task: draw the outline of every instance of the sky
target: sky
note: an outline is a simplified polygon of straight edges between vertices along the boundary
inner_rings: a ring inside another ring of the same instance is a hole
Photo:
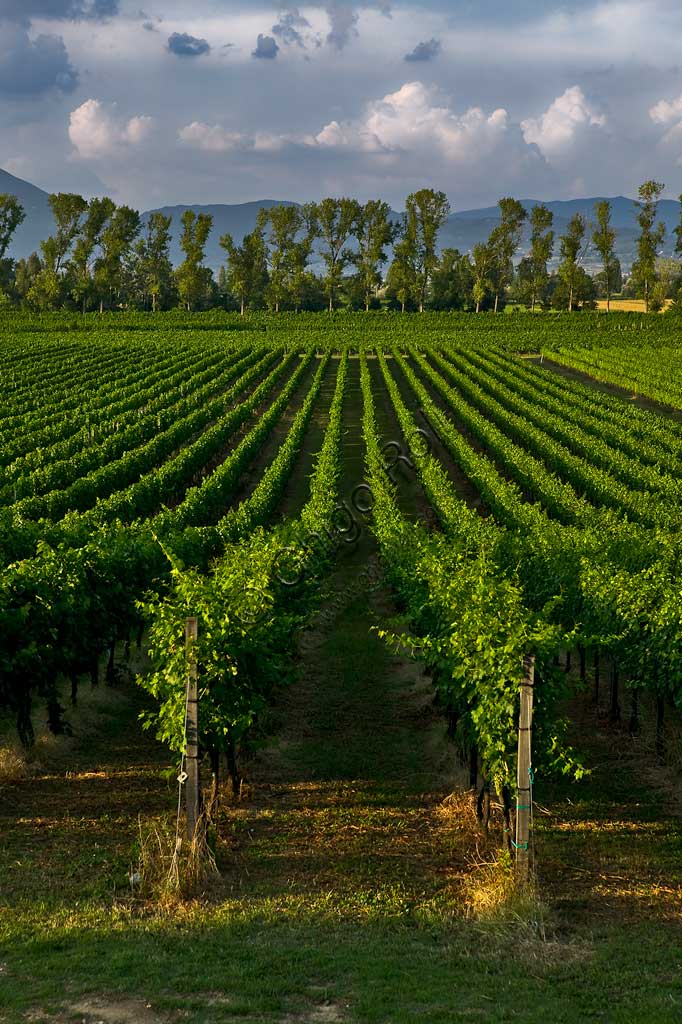
[[[384,198],[400,209],[407,194],[422,186],[444,190],[455,210],[491,205],[502,195],[550,200],[599,195],[634,195],[640,182],[652,177],[666,184],[666,196],[682,193],[682,10],[679,0],[576,0],[567,3],[494,0],[334,0],[319,4],[271,4],[223,0],[0,0],[0,167],[47,190],[104,194],[142,209],[177,203],[235,203],[267,198],[306,201],[329,195]]]

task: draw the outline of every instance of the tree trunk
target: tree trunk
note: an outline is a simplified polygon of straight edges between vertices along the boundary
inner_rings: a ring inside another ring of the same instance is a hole
[[[631,694],[631,711],[629,725],[629,732],[632,737],[639,732],[639,692],[635,687]]]
[[[240,790],[241,780],[238,770],[235,745],[232,736],[228,737],[227,756],[227,763],[232,785],[234,795],[238,796]]]
[[[29,693],[26,693],[21,696],[16,719],[17,730],[21,744],[26,750],[33,746],[35,739],[35,735],[31,718],[31,705],[32,701]]]
[[[220,752],[212,747],[209,751],[209,757],[212,777],[211,790],[208,808],[208,817],[214,824],[219,804],[220,766]]]
[[[665,740],[663,731],[665,703],[663,696],[659,695],[656,702],[656,751],[657,757],[661,760],[665,760]]]
[[[621,710],[619,700],[619,673],[617,664],[614,662],[612,665],[611,682],[611,697],[610,720],[613,724],[621,720]]]
[[[478,300],[477,299],[475,312],[478,314],[480,311],[480,300]]]
[[[497,314],[498,310],[499,292],[496,291],[495,298],[494,309],[494,313]]]
[[[599,651],[595,649],[594,656],[594,701],[595,705],[599,706],[600,684],[600,658]]]
[[[242,295],[241,300],[241,304],[240,315],[244,317],[245,309],[245,305],[244,298]]]
[[[115,646],[116,642],[114,638],[111,643],[109,649],[109,655],[106,672],[106,680],[109,685],[113,685],[115,682]]]
[[[476,746],[472,746],[470,750],[469,777],[469,781],[471,789],[475,789],[477,785],[478,773],[478,755]]]
[[[157,308],[157,298],[156,293],[152,293],[152,312],[156,314]]]

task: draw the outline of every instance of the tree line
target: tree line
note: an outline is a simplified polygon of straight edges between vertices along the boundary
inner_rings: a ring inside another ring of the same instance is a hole
[[[510,301],[531,308],[579,309],[593,307],[597,295],[609,301],[623,286],[609,201],[596,203],[593,223],[577,212],[557,239],[552,211],[542,203],[528,211],[512,196],[499,199],[499,220],[485,243],[476,244],[468,254],[453,248],[439,249],[438,237],[451,212],[445,193],[424,188],[407,196],[405,211],[397,221],[387,203],[376,199],[363,204],[352,198],[328,198],[301,206],[283,205],[260,210],[255,228],[238,243],[229,233],[219,238],[225,257],[217,275],[205,264],[206,245],[214,222],[209,214],[184,211],[179,242],[184,260],[174,268],[170,256],[172,218],[158,211],[143,221],[138,211],[107,198],[85,199],[77,194],[61,193],[48,197],[56,229],[29,258],[14,261],[7,256],[11,239],[26,215],[15,195],[0,195],[0,307],[39,310],[78,309],[84,312],[125,308],[155,311],[180,307],[189,311],[207,308],[293,310],[373,309],[498,311]],[[637,251],[628,282],[629,293],[643,297],[647,310],[658,308],[682,286],[682,266],[659,258],[666,229],[656,215],[664,185],[650,180],[640,187],[636,203],[639,228]],[[601,271],[590,277],[583,264],[590,245],[598,255]],[[675,256],[682,260],[682,195],[681,214],[676,234]],[[525,231],[529,232],[528,250],[518,259]],[[558,244],[559,266],[549,271]]]

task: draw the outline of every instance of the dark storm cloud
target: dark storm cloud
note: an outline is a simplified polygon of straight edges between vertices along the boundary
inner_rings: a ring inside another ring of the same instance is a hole
[[[415,46],[414,50],[404,56],[404,60],[408,62],[426,62],[434,59],[440,52],[441,48],[441,44],[439,40],[433,38],[427,41],[421,42]]]
[[[71,64],[62,37],[53,35],[41,35],[32,40],[22,26],[8,26],[0,29],[0,95],[7,97],[36,97],[53,90],[67,93],[73,91],[78,83],[78,74]]]
[[[278,37],[283,43],[291,45],[294,44],[304,47],[305,43],[299,29],[304,28],[309,28],[310,24],[306,18],[301,15],[297,7],[291,7],[281,13],[278,23],[274,25],[272,29],[273,35]]]
[[[330,30],[327,36],[327,42],[332,46],[340,50],[344,48],[352,38],[358,35],[357,23],[359,19],[359,15],[353,4],[342,2],[328,3],[325,7],[330,23]]]
[[[173,33],[168,40],[167,47],[169,52],[180,57],[198,57],[210,53],[210,46],[207,40],[194,37],[186,33]]]
[[[279,47],[274,37],[260,34],[258,36],[256,48],[252,53],[252,57],[259,59],[263,59],[272,60],[276,58],[279,51]]]

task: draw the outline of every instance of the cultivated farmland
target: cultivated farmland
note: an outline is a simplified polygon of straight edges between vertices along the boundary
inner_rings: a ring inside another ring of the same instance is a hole
[[[15,1012],[98,1014],[81,960],[91,940],[109,962],[101,990],[152,999],[149,1021],[177,1011],[194,1020],[452,1020],[452,984],[476,1019],[516,1020],[511,1010],[491,1016],[485,977],[494,964],[511,1001],[525,995],[525,1020],[629,1019],[602,1014],[600,979],[606,957],[614,963],[614,1006],[631,984],[618,929],[630,921],[645,970],[655,963],[664,981],[641,984],[641,1019],[672,1020],[680,991],[667,929],[680,913],[680,828],[674,813],[678,711],[682,701],[682,606],[679,577],[682,512],[682,387],[674,318],[579,314],[492,317],[443,314],[217,315],[9,316],[0,326],[3,367],[0,460],[0,694],[8,748],[15,730],[24,753],[7,763],[5,951]],[[210,934],[196,970],[172,950],[175,925],[150,910],[137,819],[171,829],[177,788],[161,774],[186,752],[185,681],[193,658],[199,672],[199,737],[220,875],[208,909],[200,902],[182,910],[182,941]],[[516,813],[536,807],[527,853],[548,911],[524,943],[551,936],[527,990],[505,936],[485,931],[485,891],[504,884],[519,849]],[[532,660],[535,669],[532,764],[522,791],[517,764],[519,689]],[[76,964],[67,1010],[47,971],[29,999],[24,990],[55,941]],[[158,955],[167,984],[146,991],[141,959]],[[201,1017],[186,993],[218,991],[215,1017]],[[198,638],[189,658],[184,638],[187,618],[198,619]],[[288,966],[263,989],[258,978],[277,962]],[[410,952],[407,966],[393,949],[392,928]],[[41,913],[56,939],[35,935]]]

